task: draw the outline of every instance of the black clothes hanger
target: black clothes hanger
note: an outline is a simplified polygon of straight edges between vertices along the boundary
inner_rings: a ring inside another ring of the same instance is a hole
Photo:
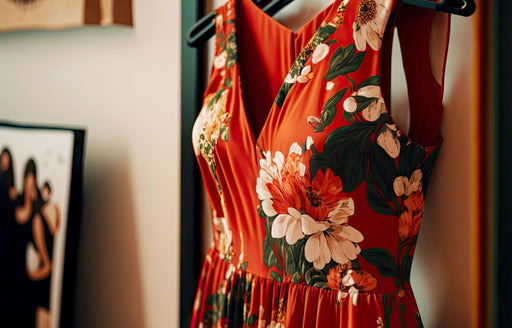
[[[440,11],[463,16],[471,16],[474,12],[476,8],[474,0],[442,0],[439,2],[435,2],[427,0],[398,0],[403,3],[433,10]],[[213,22],[215,16],[215,12],[212,12],[202,18],[189,29],[186,35],[187,42],[190,47],[197,47],[203,44],[215,33],[215,26]],[[271,16],[275,14],[284,7],[294,0],[275,0],[263,7],[264,1],[262,0],[253,0],[258,6],[263,8],[264,12]]]
[[[215,26],[213,22],[212,22],[215,17],[215,12],[212,12],[202,18],[191,27],[186,34],[186,38],[187,42],[190,47],[197,47],[206,42],[209,38],[215,34]],[[263,7],[263,11],[271,17],[284,7],[294,0],[275,0]],[[265,1],[263,0],[253,0],[253,2],[261,8]]]
[[[427,0],[401,0],[402,3],[408,4],[437,11],[441,11],[453,14],[464,16],[470,16],[475,12],[476,6],[474,0],[441,0],[440,2],[436,2]]]

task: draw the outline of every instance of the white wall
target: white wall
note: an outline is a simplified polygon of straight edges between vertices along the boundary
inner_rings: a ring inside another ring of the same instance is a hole
[[[59,31],[16,32],[0,33],[0,118],[25,122],[73,125],[87,128],[84,211],[79,252],[77,298],[77,327],[178,327],[179,223],[180,71],[180,1],[154,0],[150,1],[134,1],[135,28],[118,27],[88,27]]]

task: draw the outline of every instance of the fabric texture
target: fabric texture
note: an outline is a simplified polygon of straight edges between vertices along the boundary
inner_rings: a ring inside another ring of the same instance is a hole
[[[295,33],[267,15],[249,0],[230,0],[216,11],[216,47],[210,81],[205,91],[203,106],[193,128],[192,141],[205,184],[212,213],[214,242],[205,259],[195,301],[191,327],[423,327],[410,283],[410,272],[429,181],[442,141],[439,130],[442,113],[442,86],[432,76],[428,49],[433,12],[401,5],[395,0],[336,0]],[[395,26],[400,34],[411,109],[411,127],[407,134],[397,126],[389,110],[390,50]]]

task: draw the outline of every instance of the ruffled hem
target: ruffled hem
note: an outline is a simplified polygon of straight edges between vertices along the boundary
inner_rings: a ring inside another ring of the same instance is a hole
[[[342,295],[337,291],[310,286],[303,284],[283,283],[249,273],[222,260],[216,250],[212,247],[206,256],[195,301],[191,327],[247,327],[270,328],[329,327],[357,328],[362,327],[382,328],[389,327],[423,327],[412,291],[409,286],[399,293],[384,294],[363,292],[355,294]]]

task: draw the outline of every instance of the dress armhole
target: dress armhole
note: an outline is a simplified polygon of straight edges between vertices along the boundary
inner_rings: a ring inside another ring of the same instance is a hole
[[[443,106],[442,102],[445,70],[449,38],[450,24],[450,15],[430,10],[408,5],[402,5],[396,23],[408,91],[410,118],[408,136],[416,142],[423,145],[431,145],[440,139],[440,129],[443,112]],[[433,38],[439,38],[438,32],[445,29],[446,33],[441,36],[445,38],[444,46],[432,46]],[[431,62],[440,50],[442,54],[441,61]],[[438,69],[441,64],[440,72],[438,78],[441,82],[437,81],[433,69]],[[445,19],[434,19],[435,15],[448,15]],[[434,22],[446,26],[433,26]]]

